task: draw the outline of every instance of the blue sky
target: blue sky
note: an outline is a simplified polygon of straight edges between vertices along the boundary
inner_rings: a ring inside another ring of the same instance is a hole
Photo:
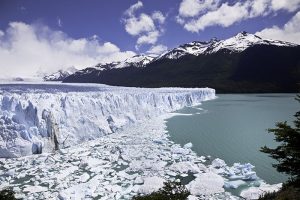
[[[242,31],[259,34],[264,37],[300,43],[300,11],[300,0],[245,0],[241,1],[235,0],[145,0],[138,1],[134,0],[10,0],[0,0],[0,59],[5,61],[0,68],[5,69],[4,64],[12,69],[9,73],[13,74],[21,71],[29,75],[28,71],[49,71],[70,66],[80,68],[100,62],[108,62],[114,60],[121,60],[138,53],[159,53],[167,49],[173,48],[180,44],[197,40],[208,40],[214,37],[221,39],[226,39]],[[35,52],[40,50],[49,56],[39,60],[34,58],[42,56]],[[16,54],[23,64],[21,68],[15,60]],[[74,59],[77,54],[81,54],[81,58]],[[29,49],[23,47],[27,45]],[[57,60],[51,64],[52,60]]]

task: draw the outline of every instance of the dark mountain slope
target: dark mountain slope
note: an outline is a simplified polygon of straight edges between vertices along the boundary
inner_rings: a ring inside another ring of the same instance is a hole
[[[227,93],[252,92],[298,92],[297,84],[300,83],[300,46],[291,47],[283,46],[266,45],[265,44],[252,46],[241,52],[234,52],[224,49],[211,54],[189,55],[185,55],[177,59],[162,58],[150,63],[146,67],[142,68],[131,67],[102,71],[98,74],[95,68],[93,73],[76,73],[66,78],[63,82],[81,82],[100,83],[121,86],[148,87],[210,87],[214,88],[219,92]]]

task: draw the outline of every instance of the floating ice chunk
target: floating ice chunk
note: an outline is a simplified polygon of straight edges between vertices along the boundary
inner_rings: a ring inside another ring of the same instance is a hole
[[[250,181],[255,180],[259,179],[258,178],[256,174],[257,173],[251,170],[255,167],[249,163],[243,164],[238,163],[234,163],[234,165],[230,168],[228,170],[228,174],[230,179],[241,179]]]
[[[174,176],[173,177],[177,176],[177,173],[176,173],[172,171],[167,171],[166,174],[170,176]]]
[[[192,148],[193,146],[194,145],[190,142],[186,144],[182,147],[187,148]]]
[[[169,169],[178,173],[186,173],[190,172],[195,173],[199,173],[200,171],[200,170],[197,164],[192,163],[194,162],[184,161],[186,162],[181,162],[173,163],[169,168]]]
[[[86,173],[82,174],[79,178],[80,182],[86,182],[90,177],[88,173]]]
[[[58,196],[59,199],[62,200],[81,199],[87,199],[87,197],[91,198],[92,197],[95,195],[95,191],[99,182],[99,180],[101,176],[97,175],[89,180],[88,182],[79,184],[78,185],[74,185],[71,187],[64,190],[61,190]]]
[[[60,173],[56,175],[57,180],[62,180],[77,170],[78,170],[78,167],[76,166],[73,166],[69,167],[65,169],[60,171]]]
[[[180,154],[185,155],[189,153],[190,151],[191,150],[179,147],[173,147],[175,148],[171,148],[173,149],[171,150],[173,154]]]
[[[282,187],[282,183],[271,185],[264,183],[263,183],[258,187],[251,187],[242,191],[240,195],[242,197],[248,200],[257,199],[262,195],[266,193],[275,192],[273,191],[277,191]]]
[[[134,184],[143,184],[144,182],[143,178],[139,176],[135,178],[137,179],[134,180]]]
[[[212,166],[215,168],[219,168],[226,167],[227,166],[224,160],[217,158],[216,159],[212,161]]]
[[[121,171],[117,173],[118,175],[119,176],[125,178],[129,180],[133,180],[139,175],[137,174],[131,174],[131,175],[125,172],[125,171]]]
[[[8,182],[2,182],[1,180],[0,189],[1,190],[2,190],[10,186]]]
[[[44,192],[48,190],[48,189],[47,187],[37,186],[26,185],[24,189],[23,188],[23,192],[35,193]]]
[[[144,180],[144,184],[140,186],[140,188],[138,190],[139,193],[145,194],[149,194],[153,192],[157,191],[164,186],[165,179],[164,181],[164,179],[160,177],[155,176],[153,177],[146,177]]]
[[[15,169],[11,169],[9,170],[4,174],[7,176],[13,177],[15,174]]]
[[[226,181],[224,185],[225,188],[230,188],[235,189],[241,186],[246,184],[246,182],[241,180],[237,180],[233,181]]]
[[[199,174],[196,179],[190,182],[187,186],[187,187],[192,195],[203,195],[207,196],[208,195],[212,195],[218,193],[224,192],[224,187],[223,189],[224,182],[223,178],[219,175],[216,174],[212,172],[208,172],[208,173]]]
[[[199,163],[197,165],[200,171],[207,172],[208,168],[203,164]]]
[[[198,200],[198,198],[197,197],[193,195],[189,195],[187,198],[187,200]]]

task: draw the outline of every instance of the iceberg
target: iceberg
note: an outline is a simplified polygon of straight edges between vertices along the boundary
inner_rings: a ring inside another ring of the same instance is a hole
[[[247,200],[258,199],[259,199],[259,197],[267,193],[275,192],[281,189],[282,185],[281,183],[277,184],[271,185],[264,183],[263,183],[258,187],[251,187],[246,189],[241,192],[240,196]]]
[[[224,192],[224,187],[223,189],[224,184],[224,180],[221,176],[216,174],[212,172],[208,172],[206,173],[198,174],[196,179],[189,183],[187,187],[192,195],[199,196],[206,196],[213,195],[215,194]]]

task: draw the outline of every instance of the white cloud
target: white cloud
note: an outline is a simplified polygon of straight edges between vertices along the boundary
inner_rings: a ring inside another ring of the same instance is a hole
[[[267,38],[285,41],[288,41],[294,43],[300,44],[300,11],[296,13],[294,17],[290,20],[281,28],[277,26],[270,28],[263,29],[262,31],[255,33],[258,35],[262,37]]]
[[[137,41],[136,48],[137,50],[141,45],[146,44],[155,44],[163,32],[163,30],[162,26],[165,22],[166,17],[159,11],[154,11],[151,16],[145,13],[137,14],[136,13],[137,11],[143,7],[143,3],[139,1],[135,4],[134,4],[127,9],[124,13],[124,17],[122,19],[123,24],[124,22],[126,32],[132,36],[133,36],[137,37]]]
[[[281,10],[281,9],[286,10],[292,12],[297,10],[300,6],[300,0],[271,0],[271,4],[272,8],[274,11]]]
[[[287,12],[291,12],[295,11],[300,8],[300,0],[251,0],[239,1],[232,3],[225,2],[221,4],[219,0],[182,0],[179,9],[179,14],[176,18],[176,21],[180,24],[187,30],[193,32],[198,32],[203,30],[208,27],[213,26],[218,26],[227,27],[244,20],[260,16],[265,16],[271,13],[275,13],[280,10],[283,10]]]
[[[79,69],[94,65],[100,62],[107,62],[123,60],[136,54],[130,51],[123,52],[115,45],[109,42],[100,43],[96,37],[75,39],[69,37],[61,31],[54,31],[43,25],[31,25],[21,22],[11,22],[5,33],[5,37],[0,37],[0,77],[16,77],[14,76],[30,77],[34,76],[39,69],[45,72],[53,72],[59,69],[74,66]]]
[[[1,29],[0,31],[0,37],[4,36],[5,35],[3,31]]]
[[[249,17],[254,17],[262,15],[263,16],[269,14],[270,10],[270,5],[271,1],[269,0],[255,0],[251,2],[250,5],[251,6],[250,15]]]
[[[135,11],[143,7],[143,3],[140,1],[136,2],[138,3],[131,5],[133,6],[129,6],[131,7],[129,8],[125,11],[125,15],[132,16],[133,16]]]
[[[157,20],[160,24],[164,24],[166,17],[159,11],[154,11],[152,15],[152,19],[155,20]]]
[[[152,46],[147,52],[148,54],[157,55],[158,55],[166,51],[167,51],[168,47],[167,49],[167,46],[159,44],[159,45]]]
[[[133,36],[136,36],[144,32],[147,32],[152,31],[156,29],[153,21],[151,17],[150,16],[143,13],[138,17],[133,17],[126,19],[125,26],[126,32]]]
[[[217,8],[220,3],[220,0],[183,0],[180,4],[179,11],[179,15],[183,17],[193,17],[198,15],[209,10],[213,10]]]
[[[156,43],[160,33],[157,31],[151,31],[153,32],[148,32],[148,33],[139,37],[137,41],[137,47],[143,44],[154,44]]]
[[[186,24],[184,26],[185,29],[192,32],[198,32],[199,30],[203,30],[207,27],[217,25],[219,25],[223,27],[227,27],[231,25],[236,22],[240,21],[248,15],[248,13],[246,7],[241,4],[239,2],[231,6],[226,3],[222,4],[222,6],[216,10],[203,15],[199,19],[193,20]]]

